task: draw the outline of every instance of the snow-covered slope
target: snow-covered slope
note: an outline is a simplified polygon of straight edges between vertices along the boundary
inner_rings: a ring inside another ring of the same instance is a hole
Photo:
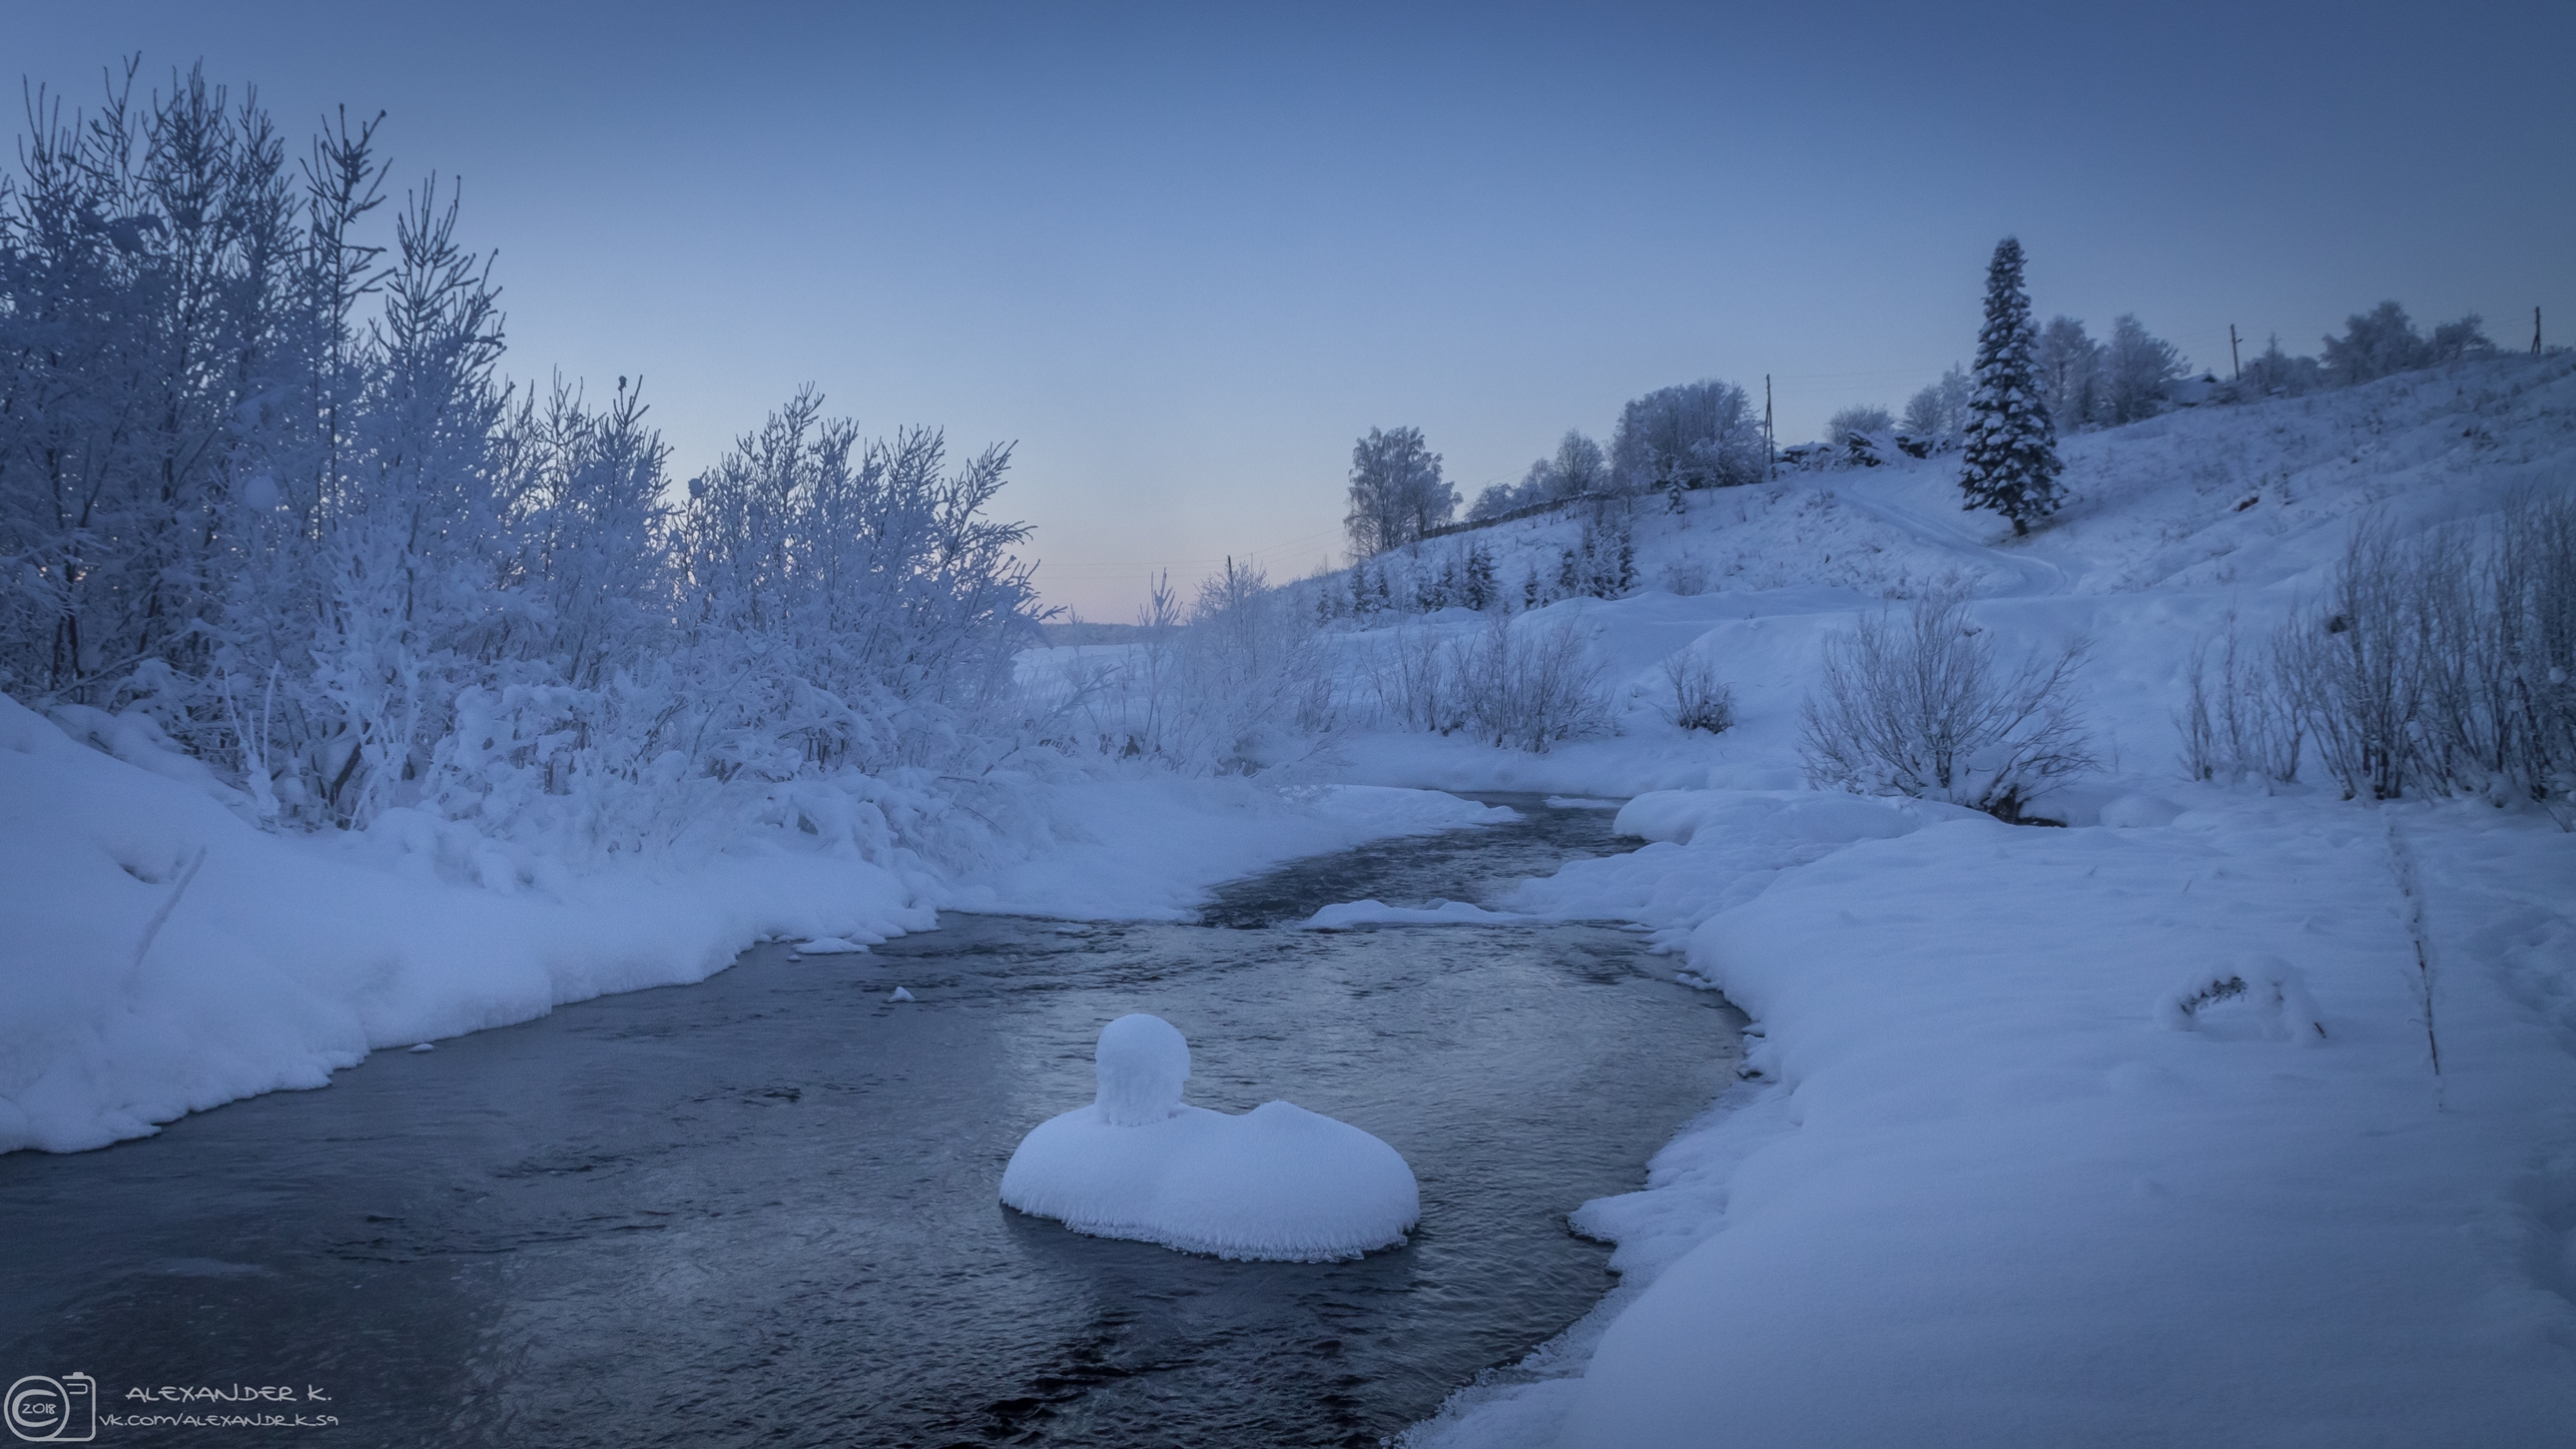
[[[1699,500],[1684,527],[1638,531],[1643,569],[1773,585],[1764,590],[1556,605],[1595,635],[1630,698],[1624,736],[1516,758],[1434,736],[1382,736],[1353,748],[1372,778],[1635,794],[1619,825],[1654,842],[1629,857],[1581,863],[1488,904],[1515,914],[1629,918],[1755,1018],[1754,1079],[1666,1148],[1643,1191],[1586,1205],[1576,1224],[1616,1242],[1622,1289],[1567,1337],[1458,1397],[1410,1442],[1430,1446],[2315,1444],[2488,1445],[2567,1442],[2576,1400],[2576,841],[2540,810],[2454,801],[2366,805],[2314,784],[2231,788],[2183,779],[2174,717],[2192,648],[2234,613],[2260,632],[2320,585],[2364,517],[2407,531],[2492,514],[2515,488],[2576,492],[2576,358],[2502,359],[2264,407],[2180,413],[2069,444],[2072,502],[2056,524],[2018,542],[1991,516],[1962,514],[1939,461],[1825,474]],[[2042,804],[2074,829],[2017,829],[1954,807],[1798,789],[1797,713],[1824,639],[1891,591],[1961,581],[2006,654],[2089,635],[2079,702],[2111,766]],[[1723,737],[1683,736],[1654,714],[1662,653],[1699,650],[1736,686],[1744,722]]]
[[[1568,599],[1539,613],[1576,622],[1594,638],[1622,706],[1620,738],[1565,746],[1542,758],[1481,748],[1460,737],[1387,734],[1352,749],[1357,778],[1452,788],[1501,785],[1618,794],[1709,784],[1774,787],[1798,784],[1797,721],[1826,633],[1849,630],[1857,613],[1943,585],[1969,589],[1977,622],[1994,628],[2006,658],[2082,635],[2093,642],[2079,693],[2114,777],[2168,781],[2179,742],[2174,723],[2192,650],[2236,616],[2256,636],[2321,589],[2357,524],[2378,519],[2401,532],[2492,516],[2520,488],[2576,493],[2576,354],[2496,359],[2389,378],[2360,388],[2247,406],[2184,411],[2066,442],[2068,505],[2054,521],[2022,540],[1995,514],[1961,510],[1954,456],[1782,476],[1777,484],[1692,494],[1680,519],[1644,499],[1631,517],[1642,591],[1628,599]],[[1681,732],[1665,721],[1664,658],[1685,649],[1710,659],[1738,696],[1740,725],[1721,738]],[[1534,568],[1545,576],[1579,532],[1572,517],[1526,520],[1421,546],[1433,557],[1475,538],[1495,550],[1497,576],[1509,587]],[[1463,634],[1477,626],[1455,612],[1413,627]],[[1381,627],[1349,641],[1355,659],[1398,630]],[[2099,803],[2089,798],[2056,802],[2074,820]]]

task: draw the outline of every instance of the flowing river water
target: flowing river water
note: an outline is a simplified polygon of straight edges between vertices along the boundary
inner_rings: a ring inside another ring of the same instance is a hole
[[[1741,1018],[1612,926],[1396,927],[1318,934],[1292,924],[1342,900],[1476,900],[1573,857],[1620,851],[1607,812],[1491,795],[1523,819],[1300,861],[1222,890],[1199,924],[1089,923],[963,915],[862,956],[806,957],[767,945],[705,983],[602,998],[416,1053],[380,1052],[321,1091],[273,1094],[174,1122],[159,1136],[81,1155],[0,1157],[0,1371],[94,1377],[102,1416],[132,1411],[131,1388],[288,1386],[312,1427],[99,1430],[99,1444],[1370,1446],[1430,1413],[1451,1390],[1561,1331],[1610,1287],[1606,1248],[1571,1235],[1564,1216],[1587,1198],[1640,1186],[1647,1157],[1728,1080]],[[1139,1009],[1171,1019],[1193,1046],[1190,1102],[1233,1112],[1279,1096],[1370,1130],[1406,1156],[1423,1188],[1423,1223],[1407,1246],[1336,1264],[1235,1263],[1080,1235],[998,1205],[999,1172],[1027,1128],[1091,1098],[1091,1045],[1105,1021]]]

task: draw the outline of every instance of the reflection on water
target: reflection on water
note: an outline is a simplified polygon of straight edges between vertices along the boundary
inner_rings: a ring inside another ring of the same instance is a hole
[[[1422,1416],[1478,1369],[1511,1360],[1585,1311],[1609,1285],[1604,1250],[1567,1234],[1562,1215],[1585,1198],[1637,1185],[1645,1158],[1723,1085],[1731,1014],[1634,953],[1635,937],[1603,927],[1383,930],[1324,935],[1274,927],[1338,899],[1470,899],[1567,856],[1613,850],[1607,815],[1497,796],[1531,815],[1524,823],[1320,858],[1225,891],[1206,925],[1092,925],[971,916],[865,955],[791,960],[767,947],[706,984],[610,997],[418,1054],[382,1053],[320,1092],[276,1094],[182,1121],[158,1138],[73,1157],[0,1158],[0,1220],[13,1254],[0,1294],[0,1369],[94,1374],[107,1412],[135,1385],[291,1384],[327,1393],[344,1424],[329,1443],[1367,1445]],[[1236,1112],[1281,1095],[1374,1132],[1407,1156],[1423,1187],[1424,1223],[1409,1246],[1343,1264],[1239,1264],[1082,1236],[998,1206],[998,1174],[1025,1129],[1090,1097],[1089,1050],[1102,1022],[1133,1009],[1167,1016],[1193,1043],[1191,1102]]]

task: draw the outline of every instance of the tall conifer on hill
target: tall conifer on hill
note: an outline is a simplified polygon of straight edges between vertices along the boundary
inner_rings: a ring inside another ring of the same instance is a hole
[[[1997,246],[1989,268],[1984,324],[1979,338],[1961,484],[1967,509],[1992,508],[2012,521],[2016,534],[2028,534],[2030,521],[2053,514],[2063,500],[2057,480],[2063,466],[2055,451],[2053,423],[2042,399],[2034,362],[2035,338],[2028,295],[2022,283],[2023,252],[2016,238],[2007,237]]]

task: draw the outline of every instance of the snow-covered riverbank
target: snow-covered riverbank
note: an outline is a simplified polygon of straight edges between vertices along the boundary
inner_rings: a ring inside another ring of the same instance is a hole
[[[1517,1377],[1461,1396],[1421,1445],[1934,1444],[2494,1444],[2551,1442],[2576,1412],[2576,1002],[2566,987],[2576,936],[2576,835],[2479,807],[2365,807],[2200,789],[2171,820],[2126,828],[2018,829],[1965,813],[1786,794],[1698,792],[1640,797],[1621,824],[1660,843],[1525,886],[1512,908],[1646,920],[1757,1022],[1749,1061],[1763,1076],[1660,1154],[1648,1190],[1586,1205],[1577,1224],[1615,1242],[1627,1282],[1604,1316]],[[2391,832],[2417,865],[2444,1071],[2431,1072],[2407,902],[2391,864]],[[2180,1018],[2174,1007],[2228,981],[2246,987]]]
[[[528,1019],[592,995],[703,980],[757,940],[836,936],[863,943],[929,927],[942,907],[1122,919],[1178,919],[1209,885],[1283,860],[1385,836],[1471,824],[1496,813],[1437,792],[1329,786],[1287,795],[1235,781],[1120,780],[1033,785],[1020,792],[1017,833],[965,864],[935,864],[869,836],[833,791],[788,785],[718,844],[578,870],[414,812],[355,836],[278,836],[246,824],[194,762],[128,741],[135,764],[77,742],[50,722],[0,697],[0,981],[0,1149],[83,1150],[145,1133],[182,1114],[274,1089],[316,1087],[369,1053]]]

